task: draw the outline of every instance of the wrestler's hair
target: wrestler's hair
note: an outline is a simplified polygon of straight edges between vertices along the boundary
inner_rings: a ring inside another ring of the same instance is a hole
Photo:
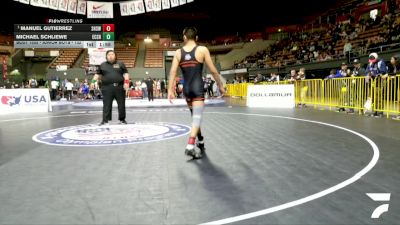
[[[186,27],[183,31],[183,35],[186,36],[187,39],[190,40],[196,40],[197,38],[197,29],[194,27]]]

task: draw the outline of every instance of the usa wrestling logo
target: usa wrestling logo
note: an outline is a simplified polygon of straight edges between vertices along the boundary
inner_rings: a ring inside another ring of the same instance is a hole
[[[158,141],[175,138],[188,134],[190,131],[190,127],[184,125],[172,123],[152,123],[139,123],[124,125],[108,125],[104,126],[90,125],[92,124],[86,125],[73,126],[55,129],[39,133],[32,137],[33,140],[37,142],[50,145],[65,146],[102,146],[123,145],[144,143]]]
[[[21,98],[22,96],[17,97],[15,96],[2,96],[1,99],[2,104],[11,106],[18,105],[20,104]]]

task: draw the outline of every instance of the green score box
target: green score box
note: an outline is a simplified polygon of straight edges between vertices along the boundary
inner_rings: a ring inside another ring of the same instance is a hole
[[[114,41],[114,32],[103,32],[102,39],[104,41]]]

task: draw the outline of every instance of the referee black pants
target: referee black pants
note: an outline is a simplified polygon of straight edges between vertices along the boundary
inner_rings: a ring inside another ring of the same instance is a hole
[[[153,88],[149,89],[150,88],[147,89],[148,93],[148,100],[150,101],[154,101],[154,99]]]
[[[119,114],[118,118],[120,121],[125,120],[126,116],[125,101],[125,91],[122,84],[117,85],[119,86],[109,85],[103,85],[102,89],[103,101],[103,122],[107,122],[111,120],[112,120],[112,106],[114,98],[117,102],[118,106],[118,114]]]

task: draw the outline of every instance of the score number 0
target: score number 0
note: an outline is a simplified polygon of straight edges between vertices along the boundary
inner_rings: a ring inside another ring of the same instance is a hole
[[[103,32],[114,32],[114,24],[103,24]]]
[[[114,24],[103,24],[103,36],[102,40],[105,41],[114,41]]]

